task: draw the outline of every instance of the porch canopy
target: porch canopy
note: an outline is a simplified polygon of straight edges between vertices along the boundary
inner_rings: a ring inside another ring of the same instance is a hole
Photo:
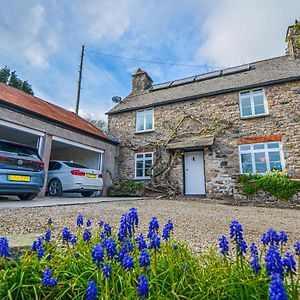
[[[167,147],[166,149],[169,150],[191,149],[197,149],[206,147],[210,147],[213,145],[214,141],[214,135],[207,135],[205,136],[198,136],[184,137],[183,140],[171,142]]]

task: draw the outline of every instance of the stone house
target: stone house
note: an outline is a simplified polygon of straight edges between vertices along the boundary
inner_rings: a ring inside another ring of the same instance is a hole
[[[265,173],[266,171],[287,169],[291,177],[300,178],[300,44],[300,27],[298,23],[288,28],[286,37],[287,51],[285,55],[208,73],[154,85],[148,74],[140,69],[132,76],[132,91],[127,97],[108,112],[108,121],[109,131],[119,139],[120,145],[118,163],[118,174],[121,179],[142,180],[153,191],[163,192],[167,190],[169,194],[202,195],[215,198],[238,197],[235,175],[243,173]]]

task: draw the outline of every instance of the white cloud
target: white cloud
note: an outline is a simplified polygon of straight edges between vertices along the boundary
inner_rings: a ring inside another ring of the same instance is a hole
[[[43,68],[48,66],[47,57],[47,55],[46,55],[43,47],[38,43],[32,43],[28,45],[27,46],[24,52],[25,57],[30,63],[33,67],[41,67]]]
[[[224,66],[239,64],[280,55],[284,55],[285,43],[285,35],[287,26],[292,24],[295,18],[299,17],[300,5],[300,0],[288,0],[284,1],[278,0],[242,0],[228,0],[224,1],[218,1],[219,5],[214,7],[214,9],[208,12],[207,18],[202,27],[202,34],[206,37],[204,43],[200,45],[195,57],[200,61],[208,60],[216,64]]]
[[[91,40],[97,42],[103,39],[107,39],[111,41],[118,40],[126,31],[129,27],[130,22],[128,12],[130,10],[132,1],[122,0],[115,0],[107,1],[95,0],[97,1],[87,2],[82,12],[82,17],[86,18],[85,23],[86,21],[87,31]]]

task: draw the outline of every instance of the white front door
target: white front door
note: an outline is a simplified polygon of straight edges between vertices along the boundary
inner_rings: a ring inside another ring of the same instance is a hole
[[[204,168],[204,164],[203,151],[196,151],[194,152],[185,152],[184,158],[185,186],[185,194],[188,195],[205,195],[205,183]]]

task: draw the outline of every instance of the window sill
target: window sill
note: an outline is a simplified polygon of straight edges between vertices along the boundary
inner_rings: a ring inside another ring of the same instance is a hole
[[[139,178],[135,177],[134,180],[140,181],[144,181],[152,179],[149,177]]]
[[[262,118],[270,116],[270,114],[268,113],[266,114],[257,115],[251,116],[245,116],[247,117],[240,116],[241,121],[242,120],[253,119],[258,118]]]
[[[144,134],[156,132],[155,131],[154,129],[150,129],[152,130],[139,131],[135,131],[135,134]]]

